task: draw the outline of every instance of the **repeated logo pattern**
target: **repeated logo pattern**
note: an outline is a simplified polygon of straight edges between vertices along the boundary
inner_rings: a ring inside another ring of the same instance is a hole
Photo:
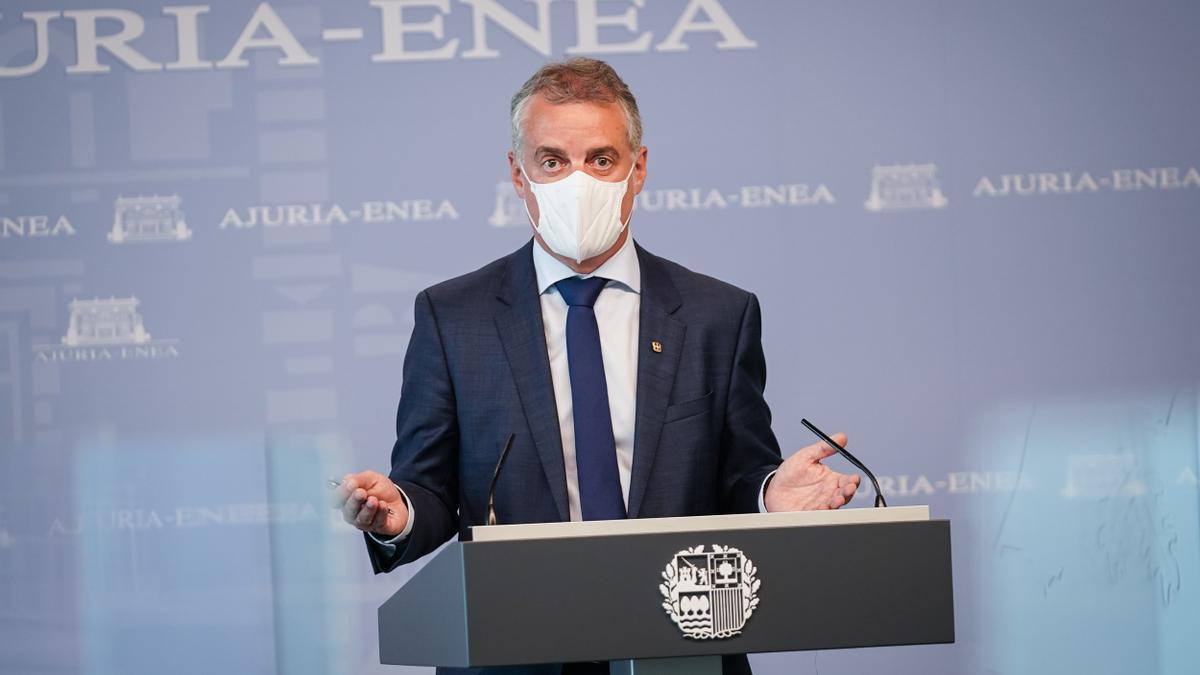
[[[186,241],[192,237],[192,233],[187,224],[181,207],[182,201],[178,194],[166,196],[134,197],[119,197],[115,200],[113,225],[107,239],[114,244],[132,242],[175,241]]]

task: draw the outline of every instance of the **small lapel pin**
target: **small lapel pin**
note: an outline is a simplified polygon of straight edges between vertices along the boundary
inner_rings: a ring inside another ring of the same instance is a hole
[[[652,340],[651,345],[652,351],[656,353],[662,353],[663,349],[663,346],[661,342],[657,340]]]

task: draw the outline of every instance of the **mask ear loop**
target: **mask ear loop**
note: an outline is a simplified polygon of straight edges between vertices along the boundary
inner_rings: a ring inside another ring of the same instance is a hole
[[[622,232],[627,228],[629,223],[632,219],[633,215],[636,210],[637,196],[636,192],[632,197],[630,215],[622,223]],[[630,183],[630,181],[636,167],[637,160],[635,160],[629,172],[623,182],[626,184],[626,189],[628,190]]]
[[[526,190],[533,193],[536,202],[536,192],[534,192],[532,186],[534,183],[528,176],[522,162],[518,162],[519,169],[526,185]],[[535,223],[528,205],[527,200],[522,199],[522,203],[526,211],[528,220],[534,229],[538,234],[541,234],[537,221]]]

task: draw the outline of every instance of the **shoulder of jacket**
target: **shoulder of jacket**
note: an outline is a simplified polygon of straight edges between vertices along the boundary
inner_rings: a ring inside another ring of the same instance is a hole
[[[485,294],[490,295],[497,287],[503,276],[510,255],[494,260],[475,270],[432,285],[422,291],[433,303],[446,301],[461,302],[466,299],[482,298]]]
[[[749,301],[752,293],[726,281],[695,271],[679,263],[642,250],[650,259],[652,264],[658,264],[663,268],[685,300],[700,300],[710,305],[717,304],[734,306],[743,309]]]

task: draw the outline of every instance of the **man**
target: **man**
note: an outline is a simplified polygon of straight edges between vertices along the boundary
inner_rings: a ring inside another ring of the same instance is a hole
[[[425,555],[453,536],[485,522],[489,484],[497,459],[511,435],[512,448],[499,481],[495,502],[501,523],[838,508],[854,496],[860,477],[837,473],[819,462],[835,451],[824,444],[809,445],[782,462],[763,395],[765,376],[758,302],[753,295],[650,254],[630,240],[628,224],[648,170],[637,100],[608,64],[585,58],[542,67],[512,99],[511,179],[528,212],[534,238],[521,249],[474,272],[426,289],[415,300],[415,324],[405,361],[391,476],[369,471],[346,476],[334,497],[346,520],[365,532],[375,572],[384,572]],[[608,672],[604,664],[568,664],[561,673]],[[726,659],[725,672],[750,672],[744,657]],[[558,665],[505,672],[559,673]]]

